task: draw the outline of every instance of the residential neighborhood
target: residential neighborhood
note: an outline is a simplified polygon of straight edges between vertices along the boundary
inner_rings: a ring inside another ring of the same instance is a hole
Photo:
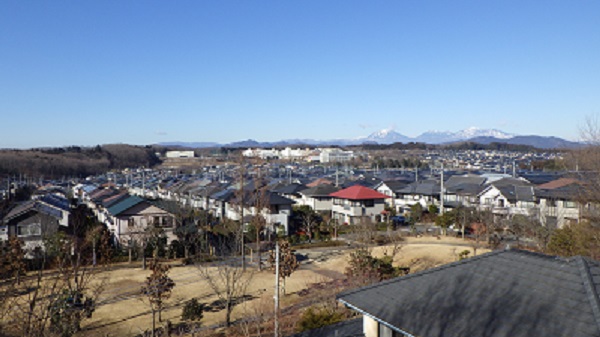
[[[2,1],[0,25],[0,337],[600,337],[600,61],[600,1],[272,1],[33,1]]]
[[[183,154],[165,156],[165,165],[154,168],[130,168],[78,179],[37,181],[14,176],[4,181],[4,201],[10,204],[2,219],[0,241],[9,243],[13,237],[22,241],[23,258],[34,261],[50,254],[53,249],[48,239],[59,233],[77,238],[83,221],[97,227],[113,251],[112,255],[133,266],[142,259],[142,267],[156,259],[193,261],[191,255],[240,256],[243,268],[268,268],[267,256],[278,240],[285,240],[296,244],[349,248],[359,243],[365,226],[372,226],[377,242],[394,242],[393,235],[408,238],[464,239],[464,247],[495,248],[500,256],[511,256],[507,263],[521,258],[542,259],[542,255],[528,255],[527,251],[547,251],[553,234],[563,229],[590,221],[596,204],[584,195],[588,191],[590,171],[528,171],[529,159],[552,161],[562,155],[556,153],[532,156],[516,153],[477,155],[455,151],[417,152],[413,154],[421,164],[415,167],[386,167],[378,162],[379,152],[362,151],[356,154],[362,162],[341,160],[332,164],[312,161],[300,156],[250,158],[242,164],[224,160],[217,165],[199,166],[196,162],[189,167],[185,160],[199,161],[190,153],[179,151]],[[302,333],[297,336],[327,335],[325,331],[346,331],[346,336],[426,336],[433,330],[435,335],[444,331],[443,315],[426,330],[379,315],[382,309],[368,308],[353,299],[354,290],[347,290],[338,296],[339,304],[352,310],[345,314],[353,320]],[[236,231],[226,233],[236,226],[241,228],[245,241],[240,248],[234,238]],[[497,258],[485,254],[476,258],[489,268],[497,262],[486,263]],[[474,257],[457,263],[480,270]],[[427,270],[423,275],[411,273],[409,278],[429,278]],[[455,270],[452,266],[443,266],[438,273]],[[173,168],[173,158],[184,163],[178,168]],[[372,294],[356,297],[373,299]],[[249,151],[239,151],[247,158]],[[467,165],[453,165],[460,160]],[[474,254],[477,248],[465,250]],[[288,148],[284,153],[297,153]]]

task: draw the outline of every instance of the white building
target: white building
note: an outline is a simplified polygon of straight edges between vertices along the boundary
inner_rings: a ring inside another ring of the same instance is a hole
[[[166,157],[169,158],[193,158],[196,156],[195,155],[194,151],[167,151],[166,153]]]

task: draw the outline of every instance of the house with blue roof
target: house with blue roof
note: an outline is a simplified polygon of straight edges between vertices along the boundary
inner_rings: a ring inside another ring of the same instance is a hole
[[[20,204],[11,209],[8,213],[2,220],[2,227],[0,239],[7,240],[13,236],[18,237],[24,244],[24,248],[28,253],[27,257],[34,257],[30,254],[37,248],[44,249],[43,237],[50,235],[68,227],[70,212],[65,200],[58,198],[44,198],[28,201]]]

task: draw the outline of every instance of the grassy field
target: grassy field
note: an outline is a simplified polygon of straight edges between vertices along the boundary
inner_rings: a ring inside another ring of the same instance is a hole
[[[105,289],[99,299],[98,306],[91,319],[84,321],[81,336],[134,336],[148,329],[151,325],[151,308],[140,293],[140,288],[150,271],[134,268],[119,268],[102,273],[102,279],[106,280]],[[286,282],[286,297],[281,300],[283,308],[302,300],[301,291],[308,288],[314,283],[342,278],[347,265],[349,251],[345,246],[301,251],[308,257]],[[456,261],[458,253],[468,249],[473,255],[470,243],[456,238],[446,238],[424,237],[422,238],[407,238],[395,260],[396,265],[411,265],[414,271]],[[177,283],[163,313],[163,321],[169,320],[173,323],[179,323],[183,305],[188,300],[195,297],[202,303],[210,304],[217,300],[195,266],[187,266],[173,265],[169,276]],[[270,270],[258,272],[251,268],[252,279],[248,292],[250,298],[243,303],[234,307],[233,320],[261,310],[271,310],[273,301],[274,285],[274,275]],[[205,313],[201,324],[205,326],[223,322],[225,318],[224,310],[217,310],[217,308]],[[374,246],[373,251],[374,256],[381,256],[387,248]],[[477,254],[484,253],[484,249],[478,249]]]

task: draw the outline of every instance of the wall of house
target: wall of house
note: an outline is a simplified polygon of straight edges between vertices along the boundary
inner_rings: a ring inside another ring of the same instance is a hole
[[[300,205],[306,205],[310,207],[315,211],[317,212],[322,211],[331,211],[333,203],[331,198],[314,198],[305,196],[301,196],[303,197],[296,202]]]
[[[118,217],[110,219],[114,224],[114,226],[109,226],[109,229],[115,229],[115,236],[118,241],[122,243],[134,236],[138,233],[142,231],[154,222],[156,217],[161,225],[166,222],[167,226],[163,227],[169,243],[177,237],[173,234],[174,220],[174,215],[155,206],[144,203],[141,203],[122,213]],[[133,223],[130,227],[130,219],[132,219]]]
[[[395,194],[387,185],[383,184],[377,188],[376,191],[377,191],[388,196],[391,198],[385,199],[386,204],[390,206],[390,207],[394,207],[395,203]]]
[[[4,242],[8,241],[8,226],[4,225],[0,225],[0,240]]]
[[[375,217],[380,214],[385,208],[385,204],[383,200],[375,200],[373,206],[365,207],[363,201],[352,201],[344,199],[340,199],[337,203],[341,202],[343,204],[334,204],[332,207],[332,214],[336,219],[341,220],[349,224],[353,224],[355,219],[360,218],[364,216],[371,218],[372,221],[375,221]]]
[[[363,315],[363,332],[365,336],[366,337],[379,337],[378,334],[378,322],[369,316]]]
[[[570,223],[575,223],[579,222],[580,216],[580,206],[577,202],[562,200],[552,200],[541,198],[539,204],[540,221],[544,225],[556,222],[556,227],[561,228]]]

